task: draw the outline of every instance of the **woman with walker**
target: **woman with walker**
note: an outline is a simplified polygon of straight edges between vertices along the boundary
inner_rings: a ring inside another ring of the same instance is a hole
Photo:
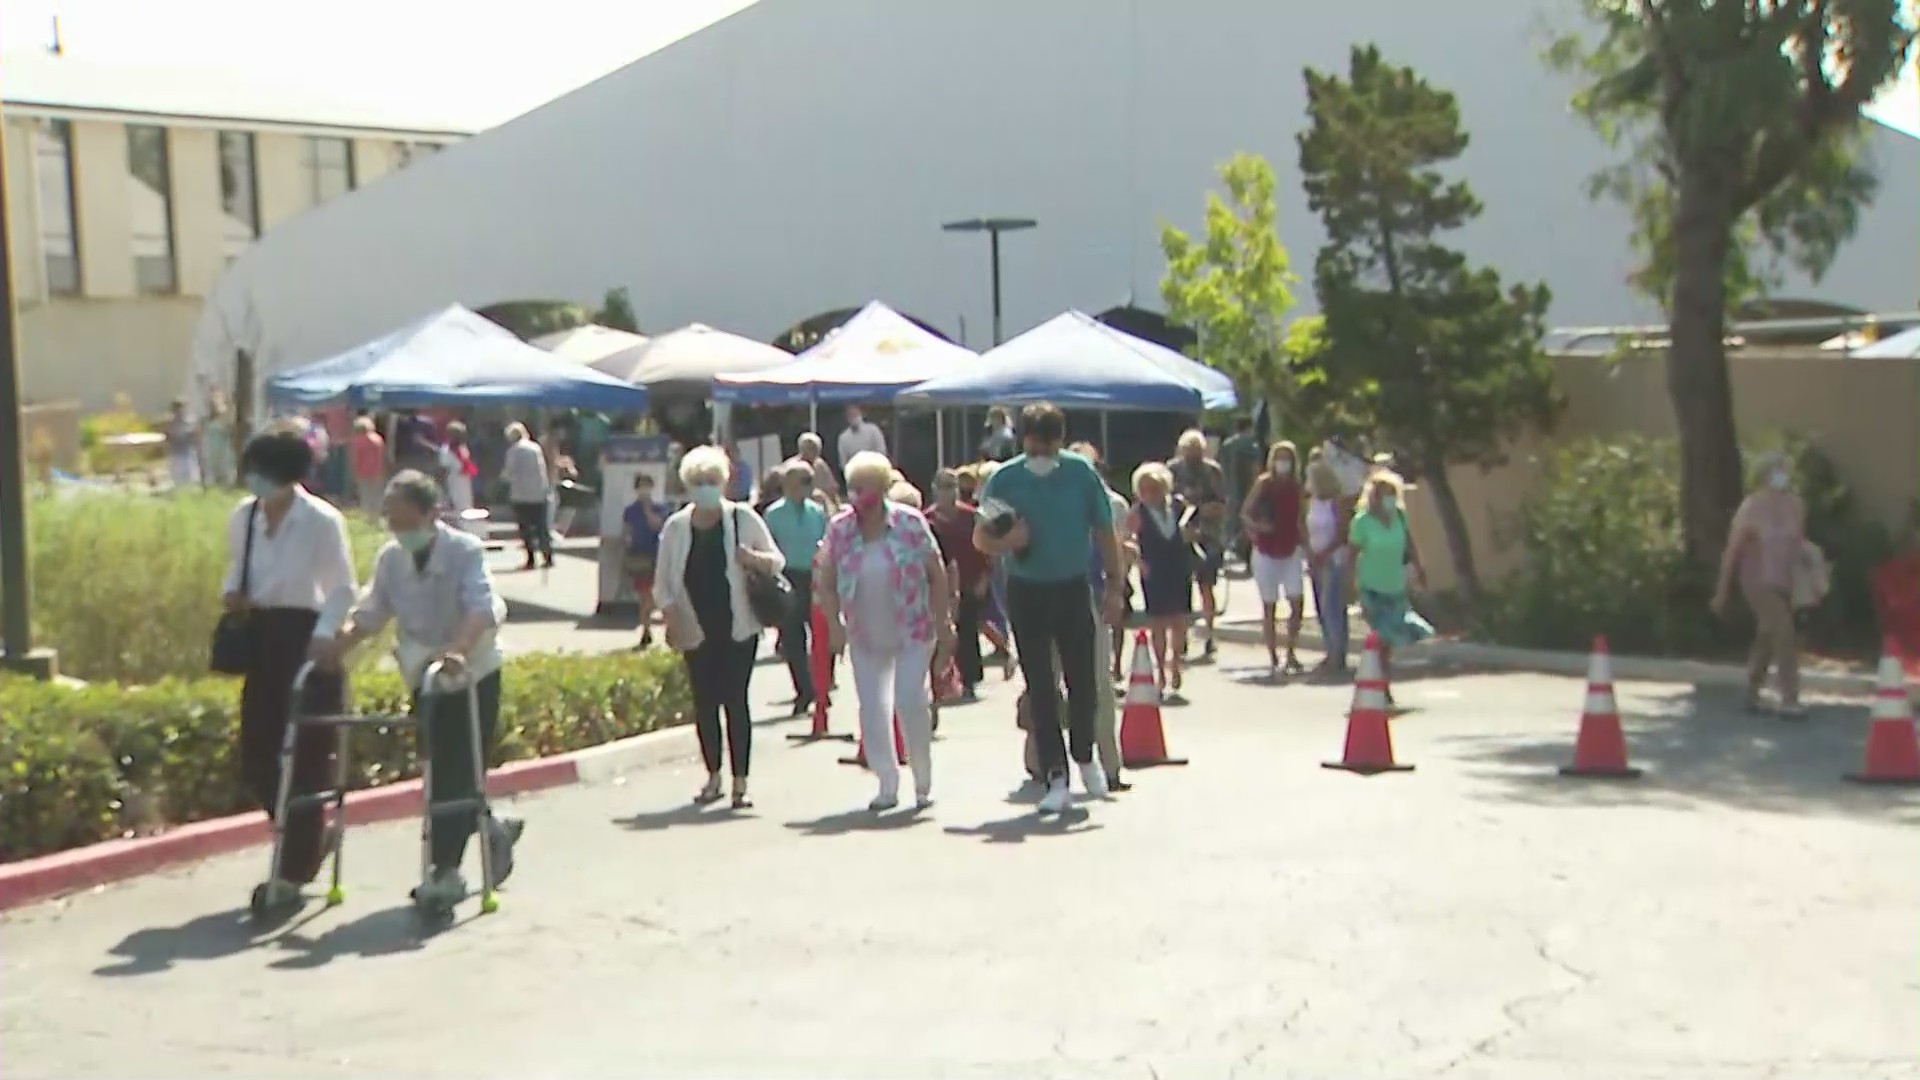
[[[440,492],[434,480],[417,470],[402,470],[388,485],[384,511],[394,538],[378,553],[371,583],[335,637],[315,637],[310,656],[321,670],[338,670],[348,652],[392,622],[397,624],[396,660],[412,693],[412,711],[422,737],[421,755],[428,769],[429,867],[413,898],[424,909],[445,913],[468,894],[460,869],[468,842],[484,816],[494,879],[483,886],[483,906],[513,870],[513,850],[525,825],[520,820],[496,819],[485,808],[485,772],[476,775],[476,761],[484,762],[494,750],[500,709],[502,656],[495,638],[507,612],[485,563],[482,541],[467,532],[448,527],[438,516]],[[474,809],[456,813],[435,813],[434,804],[474,802]],[[427,672],[437,665],[442,675],[438,685],[425,685]]]

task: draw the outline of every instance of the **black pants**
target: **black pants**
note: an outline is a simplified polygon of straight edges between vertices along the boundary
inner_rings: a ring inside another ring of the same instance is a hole
[[[548,518],[549,506],[546,501],[535,503],[512,503],[512,510],[522,542],[525,546],[528,567],[535,565],[536,553],[550,566],[553,561],[550,526]]]
[[[984,666],[980,643],[981,619],[984,600],[970,590],[962,589],[955,609],[956,652],[956,665],[962,686],[971,692],[984,678]]]
[[[242,688],[238,754],[244,784],[252,798],[271,816],[275,810],[280,774],[279,754],[293,706],[293,679],[305,660],[318,613],[305,609],[275,608],[252,611],[248,620],[255,648],[253,669],[246,675]],[[280,877],[301,885],[313,881],[325,857],[322,808],[317,805],[296,809],[286,820]],[[295,742],[291,795],[310,794],[333,786],[339,728],[309,726],[301,729]],[[307,679],[301,711],[310,715],[338,714],[345,710],[346,684],[342,674],[316,671]]]
[[[812,678],[809,648],[812,608],[812,580],[810,572],[785,570],[785,577],[792,586],[794,602],[790,606],[788,617],[780,633],[781,655],[787,666],[797,699],[803,703],[813,702],[816,692]]]
[[[411,707],[420,724],[421,756],[430,764],[432,787],[426,797],[435,802],[453,802],[477,797],[483,776],[476,776],[473,761],[473,730],[465,688],[454,691],[416,694]],[[430,851],[435,870],[457,870],[464,857],[466,845],[478,826],[478,807],[471,812],[433,816]],[[488,761],[495,747],[501,701],[501,673],[497,671],[480,680],[476,688],[482,762]]]
[[[1007,590],[1008,614],[1033,712],[1033,729],[1041,768],[1051,777],[1064,774],[1069,747],[1062,742],[1058,697],[1049,691],[1063,679],[1067,690],[1068,732],[1072,760],[1083,765],[1094,761],[1098,679],[1104,676],[1095,653],[1095,632],[1085,576],[1057,582],[1037,582],[1011,578]],[[1054,653],[1057,648],[1062,670],[1055,672]]]
[[[710,775],[719,773],[722,762],[721,711],[726,715],[725,741],[733,776],[743,778],[749,774],[752,730],[748,691],[757,650],[758,636],[744,641],[708,636],[699,647],[684,654],[694,704],[696,727],[703,759]]]

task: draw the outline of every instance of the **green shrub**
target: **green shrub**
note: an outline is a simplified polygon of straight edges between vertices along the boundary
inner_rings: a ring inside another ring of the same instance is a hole
[[[29,523],[36,635],[59,650],[62,670],[81,679],[139,685],[167,678],[195,678],[206,673],[208,642],[221,610],[221,585],[228,558],[227,523],[238,497],[230,492],[183,491],[160,496],[125,492],[43,495],[29,503]],[[364,580],[381,539],[372,523],[350,514],[355,553]]]
[[[180,824],[251,809],[234,754],[238,722],[238,682],[226,679],[169,680],[133,690],[97,684],[79,689],[0,676],[0,861],[9,861],[108,839],[147,824]],[[686,722],[692,706],[682,664],[670,651],[603,655],[537,655],[511,659],[505,670],[500,735],[493,764],[575,750]],[[352,743],[353,786],[381,786],[418,775],[414,735],[408,726],[355,729]],[[354,710],[369,715],[405,713],[408,697],[396,673],[378,670],[353,676]]]
[[[1714,572],[1688,560],[1680,527],[1678,450],[1674,441],[1631,438],[1584,441],[1562,449],[1550,459],[1538,488],[1523,504],[1518,524],[1523,567],[1488,590],[1471,623],[1475,635],[1524,648],[1584,650],[1596,633],[1606,635],[1613,650],[1647,655],[1730,656],[1743,652],[1749,637],[1744,612],[1723,623],[1708,612]],[[1852,496],[1829,459],[1805,438],[1785,435],[1762,445],[1787,453],[1808,510],[1808,537],[1823,549],[1832,565],[1832,590],[1824,603],[1803,617],[1807,641],[1818,650],[1851,654],[1870,652],[1879,639],[1870,581],[1872,572],[1894,549],[1886,529],[1861,519]]]

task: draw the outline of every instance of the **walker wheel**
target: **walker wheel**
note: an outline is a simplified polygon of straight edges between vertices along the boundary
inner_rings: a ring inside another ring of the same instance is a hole
[[[251,894],[249,904],[250,914],[256,921],[265,919],[270,911],[268,891],[269,886],[264,882],[255,886]]]
[[[336,886],[329,888],[325,898],[326,907],[336,907],[344,903],[345,894],[343,888]]]
[[[490,893],[482,896],[480,903],[480,911],[484,914],[493,914],[499,910],[499,899],[497,895]]]

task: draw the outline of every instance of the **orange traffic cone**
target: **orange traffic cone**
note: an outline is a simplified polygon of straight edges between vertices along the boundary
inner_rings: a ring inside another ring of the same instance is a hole
[[[903,765],[907,763],[907,755],[902,731],[897,713],[893,716],[893,737],[896,762]],[[869,768],[863,733],[861,734],[855,755],[839,759],[841,764],[853,765],[863,768]]]
[[[1350,712],[1342,761],[1322,763],[1324,768],[1345,770],[1368,776],[1386,772],[1413,771],[1414,765],[1395,763],[1392,747],[1386,698],[1386,684],[1380,653],[1378,632],[1369,634],[1355,681],[1355,693]]]
[[[1559,769],[1560,775],[1612,779],[1638,779],[1643,771],[1629,765],[1613,684],[1608,647],[1604,636],[1597,636],[1591,654],[1585,704],[1578,731],[1573,763]]]
[[[1879,785],[1920,786],[1920,734],[1916,733],[1912,703],[1907,693],[1902,666],[1897,654],[1890,648],[1883,651],[1871,711],[1862,770],[1846,776],[1849,781]]]
[[[824,611],[817,605],[812,608],[810,652],[810,668],[815,694],[811,715],[811,726],[807,732],[787,735],[788,740],[803,743],[822,741],[855,741],[855,735],[831,733],[828,726],[828,715],[832,677],[832,657],[828,626]]]
[[[1127,769],[1167,765],[1188,765],[1188,759],[1170,757],[1167,749],[1160,699],[1147,632],[1143,630],[1137,634],[1125,701],[1120,723],[1119,739],[1122,762]]]

